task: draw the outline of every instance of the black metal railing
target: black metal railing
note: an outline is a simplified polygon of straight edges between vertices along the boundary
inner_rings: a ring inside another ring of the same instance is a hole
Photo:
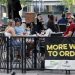
[[[57,43],[59,43],[61,39],[64,39],[64,37],[32,37],[18,36],[10,37],[10,38],[8,37],[0,36],[0,69],[2,69],[6,71],[8,72],[6,73],[8,73],[14,70],[18,70],[22,72],[22,73],[26,73],[27,70],[45,70],[45,56],[46,52],[45,43],[45,41],[46,43],[45,38],[52,38],[50,39],[54,41],[51,41],[52,43],[55,42],[55,43],[59,42]],[[56,39],[53,38],[59,38],[57,39],[62,38],[56,42],[55,41]],[[74,36],[73,38],[71,37],[73,40],[74,42]],[[67,40],[66,43],[68,43]]]
[[[16,69],[17,70],[21,70],[22,72],[22,73],[27,71],[25,70],[30,70],[35,69],[33,70],[37,69],[41,69],[41,64],[42,64],[41,60],[42,62],[41,56],[43,56],[41,50],[40,52],[40,47],[42,49],[39,45],[41,44],[40,41],[37,40],[41,40],[39,38],[35,37],[15,37],[7,38],[9,37],[0,36],[0,51],[1,55],[0,62],[1,66],[0,64],[0,69],[4,69],[7,70],[7,73],[11,72],[11,71]],[[2,66],[2,63],[5,65],[7,66]]]

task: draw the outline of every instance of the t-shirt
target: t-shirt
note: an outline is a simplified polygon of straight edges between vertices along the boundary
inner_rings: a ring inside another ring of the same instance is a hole
[[[65,33],[63,34],[66,35],[70,32],[68,31],[70,31],[74,32],[75,30],[75,23],[70,23],[72,24],[68,27],[67,28]]]
[[[68,22],[66,18],[61,18],[58,22],[58,24],[65,24],[65,26]]]
[[[43,36],[51,36],[51,32],[52,34],[53,32],[49,27],[46,31],[45,35]]]
[[[25,33],[25,28],[24,30],[23,26],[15,26],[15,31],[17,35],[19,35],[23,33],[24,31]]]

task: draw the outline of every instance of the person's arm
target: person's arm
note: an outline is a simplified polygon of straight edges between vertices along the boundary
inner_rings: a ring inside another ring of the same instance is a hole
[[[64,31],[64,36],[67,35],[70,28],[70,27],[69,25],[66,29],[65,33]]]
[[[71,37],[71,36],[73,32],[71,31],[69,31],[68,34],[67,34],[63,37]]]
[[[16,34],[14,28],[10,28],[10,33],[11,31],[12,36],[16,36]]]

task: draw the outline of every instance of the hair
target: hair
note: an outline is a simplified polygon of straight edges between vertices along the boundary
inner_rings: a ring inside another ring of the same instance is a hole
[[[21,22],[23,21],[19,18],[15,18],[15,22]]]
[[[62,14],[63,19],[65,16],[65,14]]]
[[[42,14],[38,13],[37,16],[41,15]]]
[[[48,19],[50,16],[51,15],[48,15]]]
[[[49,15],[49,20],[50,22],[54,22],[54,16],[53,15]]]
[[[19,18],[15,18],[15,26],[17,22],[19,22],[21,26],[22,23],[22,20]]]
[[[27,22],[26,27],[31,27],[31,25],[32,24],[28,23]]]
[[[13,25],[11,24],[15,21],[11,20],[8,20],[8,25],[11,26]]]

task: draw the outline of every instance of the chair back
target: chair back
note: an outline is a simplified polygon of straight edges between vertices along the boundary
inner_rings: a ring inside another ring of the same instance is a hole
[[[65,32],[66,30],[66,26],[68,25],[64,24],[59,24],[59,28],[60,32]]]

